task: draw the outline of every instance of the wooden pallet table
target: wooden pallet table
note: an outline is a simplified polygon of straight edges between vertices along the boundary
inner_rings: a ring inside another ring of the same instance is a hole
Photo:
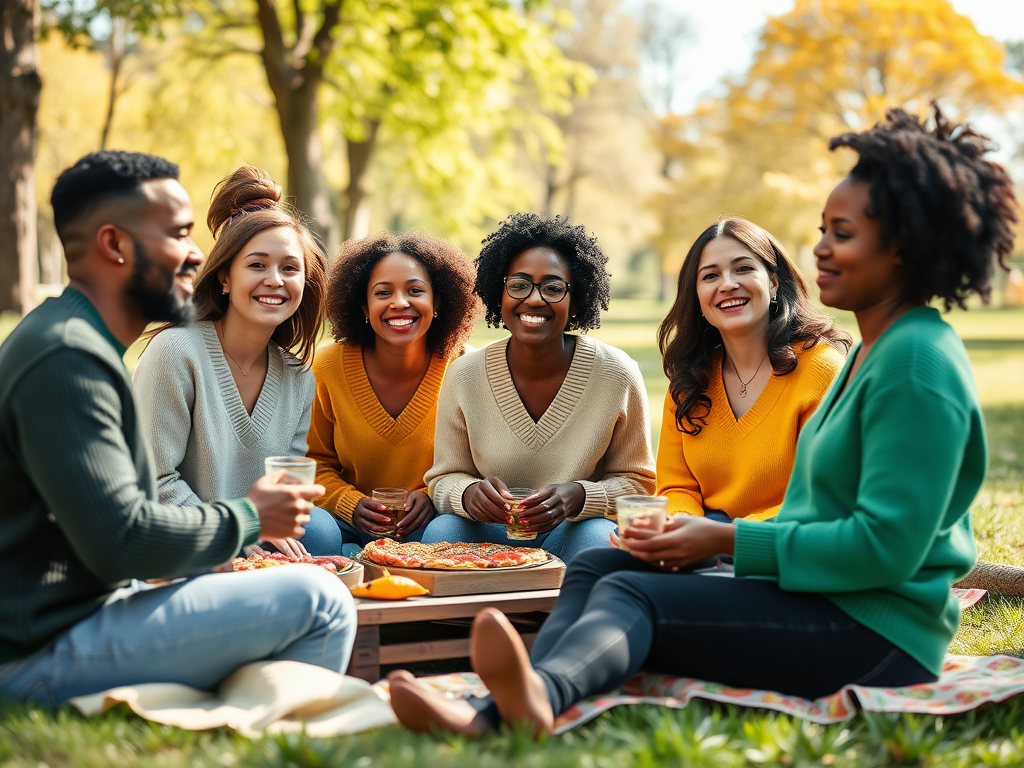
[[[521,614],[539,612],[549,613],[559,594],[557,589],[434,597],[427,596],[392,602],[356,598],[358,626],[353,652],[347,674],[372,682],[380,679],[380,666],[441,659],[461,658],[469,655],[469,638],[462,638],[382,645],[380,641],[380,627],[386,624],[472,618],[485,607],[495,607],[507,614]],[[531,644],[536,634],[523,634],[526,643]]]

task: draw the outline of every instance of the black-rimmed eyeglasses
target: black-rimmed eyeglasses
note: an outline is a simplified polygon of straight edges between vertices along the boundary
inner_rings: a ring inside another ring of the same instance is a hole
[[[570,284],[560,279],[549,279],[537,284],[521,277],[510,276],[504,278],[505,291],[510,298],[522,300],[527,298],[533,293],[534,289],[538,289],[542,300],[550,304],[557,303],[564,299],[570,288]]]

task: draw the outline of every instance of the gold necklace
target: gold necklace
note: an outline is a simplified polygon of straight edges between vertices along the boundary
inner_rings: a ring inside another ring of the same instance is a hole
[[[226,348],[222,346],[222,350],[229,360],[235,364],[239,371],[247,382],[249,376],[247,372],[243,370],[239,363],[227,352]],[[255,361],[250,367],[250,372],[255,364]]]
[[[729,361],[733,369],[737,379],[741,385],[739,396],[745,398],[747,395],[747,385],[752,382],[757,375],[761,367],[768,356],[768,351],[762,359],[754,373],[745,383],[739,375],[739,373],[734,361],[730,356]]]

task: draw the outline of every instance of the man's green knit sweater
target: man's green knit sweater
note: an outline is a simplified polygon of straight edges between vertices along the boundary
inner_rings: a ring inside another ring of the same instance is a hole
[[[112,592],[132,578],[169,578],[198,573],[225,562],[258,537],[259,521],[254,506],[244,499],[186,508],[157,504],[151,455],[139,426],[129,378],[120,356],[125,350],[107,330],[97,311],[81,293],[69,288],[58,298],[48,300],[22,320],[0,348],[0,604],[0,663],[28,655],[102,606]]]
[[[852,353],[843,372],[800,435],[793,473],[776,524],[737,520],[735,544],[736,574],[774,578],[784,590],[821,593],[855,620],[878,633],[938,675],[943,657],[960,621],[958,603],[951,593],[951,584],[971,570],[976,556],[968,509],[987,471],[987,453],[982,416],[970,366],[962,343],[934,309],[918,308],[904,314],[878,339],[856,375],[839,395],[856,355]]]

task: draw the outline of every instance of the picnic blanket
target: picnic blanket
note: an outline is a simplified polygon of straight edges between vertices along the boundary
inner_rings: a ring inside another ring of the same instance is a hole
[[[190,730],[229,727],[248,737],[302,731],[315,738],[351,734],[395,723],[396,719],[389,704],[369,683],[312,665],[293,661],[263,661],[244,665],[224,680],[216,692],[201,691],[181,684],[159,683],[121,687],[95,694],[71,699],[70,703],[86,716],[97,716],[124,702],[137,714],[145,719]]]

